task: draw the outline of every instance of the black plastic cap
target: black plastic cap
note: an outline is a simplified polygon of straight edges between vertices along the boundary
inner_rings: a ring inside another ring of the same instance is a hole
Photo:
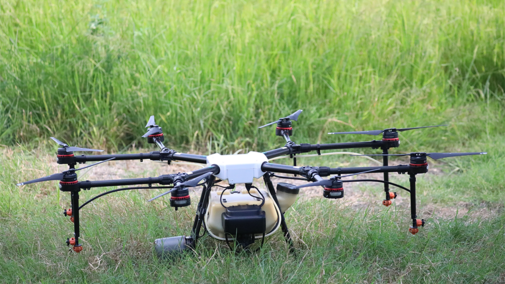
[[[300,189],[295,187],[295,185],[287,183],[278,183],[277,186],[277,191],[279,192],[283,192],[291,194],[298,194]]]

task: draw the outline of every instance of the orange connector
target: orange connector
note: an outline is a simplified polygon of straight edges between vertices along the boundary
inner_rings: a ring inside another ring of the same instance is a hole
[[[409,230],[410,233],[414,235],[418,233],[419,231],[419,229],[417,228],[410,227]]]
[[[64,211],[64,215],[67,216],[72,216],[72,209],[65,209]]]
[[[77,253],[81,252],[83,248],[82,249],[82,245],[76,245],[78,246],[74,246],[73,249],[76,253]]]
[[[390,199],[395,199],[397,197],[397,193],[395,192],[389,192],[389,195]]]
[[[415,221],[417,226],[420,227],[424,227],[425,223],[425,220],[423,219],[416,219]]]
[[[71,222],[74,222],[74,218],[73,215],[70,219]]]
[[[392,201],[390,200],[383,200],[382,204],[387,207],[391,205],[392,203]]]
[[[70,245],[74,246],[76,244],[75,239],[73,236],[72,238],[68,239],[67,244]]]

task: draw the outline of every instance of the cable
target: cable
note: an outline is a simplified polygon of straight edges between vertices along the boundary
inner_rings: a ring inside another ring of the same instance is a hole
[[[258,188],[252,185],[251,184],[251,188],[255,188],[257,191],[261,196],[262,202],[259,206],[260,208],[264,205],[265,201],[265,198]],[[254,196],[250,193],[250,189],[247,190],[247,191],[250,196],[254,198],[259,199],[259,197],[255,196]]]
[[[302,180],[306,181],[308,179],[304,178],[292,177],[287,176],[283,176],[272,174],[271,176],[284,179],[300,180]]]
[[[121,188],[105,192],[96,196],[82,204],[79,208],[79,210],[83,208],[84,206],[97,199],[111,193],[128,190],[145,189],[152,189],[173,188],[173,186],[168,186],[170,187],[137,187]]]
[[[226,205],[225,207],[222,201],[222,197],[224,193],[227,189],[232,189],[235,187],[231,185],[228,187],[224,188],[224,189],[221,194],[220,197],[220,202],[222,206],[222,207],[227,208]]]
[[[407,191],[408,192],[410,192],[410,190],[402,186],[395,183],[383,181],[383,180],[364,179],[358,179],[356,180],[342,180],[342,182],[374,182],[385,183],[398,187]]]

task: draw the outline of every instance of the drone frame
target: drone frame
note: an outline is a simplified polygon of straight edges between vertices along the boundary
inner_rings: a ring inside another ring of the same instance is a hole
[[[417,219],[416,210],[416,175],[428,172],[427,153],[412,153],[409,165],[388,166],[389,149],[399,147],[400,143],[398,134],[395,130],[384,131],[382,140],[375,140],[364,142],[357,142],[318,144],[296,144],[290,138],[293,129],[276,129],[276,135],[284,137],[286,141],[286,146],[263,152],[267,159],[288,155],[295,161],[293,166],[265,162],[261,165],[261,169],[264,173],[262,177],[269,192],[276,205],[280,206],[273,183],[271,178],[277,173],[299,175],[310,181],[317,182],[330,175],[337,175],[335,178],[342,182],[376,182],[383,183],[386,199],[382,202],[386,206],[391,205],[391,200],[397,197],[396,193],[390,192],[390,185],[406,190],[410,195],[410,204],[412,224],[409,230],[412,234],[416,234],[419,227],[424,226],[424,219]],[[158,177],[94,181],[78,181],[75,172],[77,164],[95,161],[118,160],[154,160],[165,161],[169,164],[173,161],[183,161],[203,164],[207,164],[207,156],[182,153],[177,152],[164,146],[163,142],[164,138],[161,128],[155,124],[153,115],[146,126],[151,129],[142,137],[147,137],[149,142],[157,144],[160,150],[148,153],[128,154],[93,155],[74,155],[73,151],[67,151],[68,146],[56,139],[52,139],[64,147],[58,149],[57,156],[57,164],[68,164],[70,174],[65,174],[60,182],[60,191],[71,192],[71,201],[72,209],[66,210],[64,214],[71,217],[74,227],[74,238],[68,239],[66,244],[73,245],[73,251],[80,252],[83,246],[79,244],[80,230],[79,211],[88,203],[98,198],[111,193],[123,190],[150,188],[173,188],[191,179],[196,178],[205,174],[212,173],[202,184],[203,188],[197,208],[190,237],[185,240],[188,247],[195,249],[197,243],[209,200],[209,196],[212,188],[217,182],[214,175],[218,175],[220,170],[218,165],[212,165],[189,173],[162,175]],[[358,167],[340,168],[296,166],[296,155],[309,152],[315,151],[320,155],[322,150],[362,148],[382,149],[383,165],[378,167]],[[105,192],[91,199],[79,207],[79,191],[97,187],[137,185],[146,184],[148,187],[121,188]],[[357,174],[365,172],[383,173],[383,180],[366,179],[356,180],[340,180],[341,174]],[[389,173],[409,174],[409,189],[389,181]],[[290,251],[294,251],[294,246],[283,213],[279,215],[281,226],[286,241],[290,247]],[[284,128],[290,120],[285,118],[279,119],[278,123]],[[78,148],[73,147],[78,151],[82,149],[90,151],[95,149]],[[153,187],[152,184],[159,184],[163,187]],[[301,110],[292,115],[298,116]],[[173,183],[174,187],[167,187]]]

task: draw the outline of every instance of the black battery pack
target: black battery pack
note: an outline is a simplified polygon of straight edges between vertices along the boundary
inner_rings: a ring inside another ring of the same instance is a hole
[[[260,205],[241,205],[237,206],[233,206],[226,208],[226,212],[222,213],[222,223],[225,233],[228,233],[232,235],[257,234],[264,233],[266,229],[266,218],[265,211],[262,211]]]

